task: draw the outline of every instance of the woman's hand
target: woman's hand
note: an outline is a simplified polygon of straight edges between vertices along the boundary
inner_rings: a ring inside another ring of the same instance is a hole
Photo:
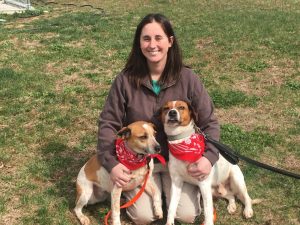
[[[195,178],[199,180],[200,181],[205,180],[211,172],[212,166],[209,160],[205,157],[201,157],[200,159],[195,162],[188,165],[187,170],[190,175]]]
[[[117,187],[121,188],[127,184],[130,181],[131,177],[131,172],[127,167],[120,163],[113,167],[110,173],[110,177],[113,183],[117,185]]]

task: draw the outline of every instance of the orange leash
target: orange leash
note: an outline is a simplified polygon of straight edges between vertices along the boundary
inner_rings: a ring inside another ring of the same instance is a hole
[[[215,224],[217,217],[216,209],[214,207],[213,214],[213,220]],[[204,224],[205,223],[201,224],[204,225]]]
[[[149,177],[149,171],[150,173],[149,169],[146,175],[145,174],[145,179],[143,184],[141,188],[137,194],[129,201],[123,205],[119,207],[122,208],[120,209],[126,208],[134,204],[139,198],[142,194],[144,192],[147,181]],[[108,225],[108,220],[111,214],[111,209],[106,215],[104,221],[105,219],[105,225]],[[216,210],[214,207],[213,218],[214,223],[217,219],[217,215]],[[202,225],[204,225],[203,223]]]
[[[145,174],[145,179],[143,184],[141,188],[137,194],[129,201],[123,205],[119,207],[122,208],[120,209],[126,208],[134,204],[139,198],[142,194],[144,192],[147,181],[149,176],[150,171],[149,169],[146,175]],[[108,225],[108,220],[111,214],[111,210],[106,214],[105,219],[105,225]]]

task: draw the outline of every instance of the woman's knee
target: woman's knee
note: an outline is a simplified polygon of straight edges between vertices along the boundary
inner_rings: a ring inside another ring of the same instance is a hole
[[[192,214],[194,213],[190,213],[184,212],[186,213],[181,212],[177,212],[176,219],[177,220],[182,223],[194,223],[197,216],[198,215]]]
[[[149,211],[147,212],[144,207],[131,207],[126,210],[127,214],[131,220],[132,221],[137,225],[142,225],[149,224],[155,220],[153,213],[154,212]]]
[[[177,220],[182,223],[194,223],[195,220],[199,214],[192,210],[191,211],[185,210],[177,210],[176,216],[176,220]]]
[[[182,190],[181,197],[177,208],[176,217],[177,220],[183,223],[194,223],[196,217],[200,215],[201,211],[200,202],[200,195],[198,187],[188,184],[184,184]]]

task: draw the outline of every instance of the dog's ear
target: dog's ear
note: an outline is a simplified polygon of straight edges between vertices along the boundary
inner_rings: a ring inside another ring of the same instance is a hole
[[[123,127],[122,129],[117,132],[117,136],[121,137],[123,139],[128,139],[131,135],[131,130],[127,127]]]
[[[162,106],[157,110],[156,114],[155,112],[156,117],[161,118],[163,109],[163,106]]]
[[[197,111],[196,113],[192,105],[190,104],[192,103],[187,103],[191,116],[191,117],[194,121],[197,120]]]
[[[165,104],[161,106],[158,110],[155,115],[161,122],[165,122],[164,121],[163,113],[165,108]]]
[[[156,133],[156,126],[152,123],[149,122],[148,124],[153,128]]]

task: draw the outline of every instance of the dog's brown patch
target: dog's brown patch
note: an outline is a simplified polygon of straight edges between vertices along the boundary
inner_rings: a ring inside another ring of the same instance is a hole
[[[132,139],[138,137],[138,136],[147,135],[147,131],[144,126],[145,125],[149,125],[149,124],[142,121],[138,121],[136,122],[131,124],[127,127],[131,130],[131,137]]]
[[[176,108],[180,111],[181,117],[181,125],[184,126],[188,125],[190,123],[191,119],[191,113],[190,108],[186,102],[181,101],[177,101],[175,107],[176,105]]]
[[[97,177],[96,171],[100,169],[101,166],[98,160],[96,155],[94,155],[87,163],[84,169],[84,171],[86,175],[87,179],[93,182],[97,182],[98,178]]]
[[[153,124],[144,122],[145,121],[138,121],[133,123],[128,126],[128,129],[130,129],[131,133],[130,137],[127,140],[128,146],[129,146],[133,149],[138,149],[143,148],[146,146],[150,136],[154,136],[155,135],[154,126]],[[143,139],[141,139],[141,137],[146,137]]]
[[[192,113],[187,103],[183,101],[169,101],[171,102],[167,102],[163,107],[161,113],[161,118],[163,123],[165,123],[165,117],[167,112],[168,114],[169,110],[174,109],[178,110],[180,113],[180,120],[182,126],[185,126],[189,124],[192,118]]]

